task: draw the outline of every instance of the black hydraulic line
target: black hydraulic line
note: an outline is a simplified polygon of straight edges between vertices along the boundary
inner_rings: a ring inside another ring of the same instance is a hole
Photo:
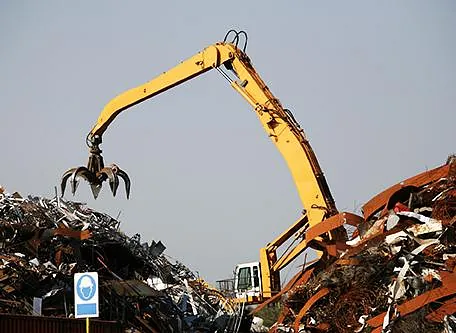
[[[244,37],[244,44],[242,48],[242,51],[245,52],[246,50],[247,45],[248,37],[247,33],[243,30],[239,31],[232,29],[228,31],[225,36],[223,42],[227,42],[229,35],[233,33],[235,34],[231,42],[232,43],[236,45],[236,47],[238,47],[240,40],[240,36],[243,35]]]
[[[238,36],[242,34],[242,36],[243,34],[245,38],[244,39],[244,45],[242,49],[244,53],[245,51],[246,53],[246,50],[248,39],[247,33],[244,31],[242,30],[238,32],[238,34],[237,32]]]
[[[232,32],[236,35],[238,34],[236,30],[232,29],[228,31],[225,36],[223,42],[226,42],[228,37]],[[233,39],[234,41],[234,38]]]

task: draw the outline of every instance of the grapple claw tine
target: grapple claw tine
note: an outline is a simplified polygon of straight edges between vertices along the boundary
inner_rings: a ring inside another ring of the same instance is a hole
[[[92,185],[99,185],[99,182],[95,175],[87,168],[83,166],[71,169],[64,173],[61,184],[62,196],[63,196],[66,186],[67,180],[70,184],[72,194],[75,195],[79,182],[79,178],[82,178],[87,181]]]
[[[104,178],[103,175],[109,180],[109,184],[114,197],[115,196],[119,185],[119,181],[116,173],[113,168],[109,167],[105,167],[100,171],[100,175],[103,179]]]
[[[71,189],[71,191],[73,195],[74,196],[78,186],[79,182],[77,179],[76,175],[73,175],[70,181]]]
[[[101,185],[97,184],[91,184],[91,190],[94,197],[94,199],[98,199],[97,198],[99,194],[101,189]]]
[[[67,170],[63,175],[61,181],[61,197],[63,197],[65,192],[66,186],[66,184],[68,180],[73,174],[76,168],[74,168]]]
[[[125,184],[126,194],[127,199],[129,199],[131,183],[129,176],[128,177],[127,173],[120,169],[117,169],[117,175],[123,179]]]
[[[115,174],[113,174],[113,179],[109,181],[110,187],[114,197],[115,195],[116,197],[116,193],[119,185],[119,181],[117,175]]]

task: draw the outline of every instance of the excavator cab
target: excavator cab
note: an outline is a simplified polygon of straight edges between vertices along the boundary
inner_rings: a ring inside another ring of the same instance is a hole
[[[237,299],[244,299],[261,298],[262,293],[260,262],[250,262],[248,263],[238,264],[235,269],[235,277],[234,288],[235,294]]]

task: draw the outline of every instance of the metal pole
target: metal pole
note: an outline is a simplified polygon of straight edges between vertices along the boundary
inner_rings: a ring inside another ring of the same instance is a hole
[[[87,317],[86,320],[86,333],[89,333],[89,317]]]

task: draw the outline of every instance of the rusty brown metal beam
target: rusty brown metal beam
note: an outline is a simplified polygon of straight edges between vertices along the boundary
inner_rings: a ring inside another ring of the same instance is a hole
[[[269,333],[276,333],[277,331],[277,329],[283,322],[287,317],[290,314],[291,310],[290,308],[285,306],[284,308],[279,315],[275,324],[270,328]]]
[[[425,319],[436,322],[443,322],[444,317],[451,314],[456,313],[456,297],[454,297],[444,302],[442,306],[427,315]]]
[[[337,228],[344,224],[348,224],[356,226],[363,222],[364,220],[363,218],[357,215],[347,212],[343,212],[330,217],[315,225],[307,230],[305,234],[306,241],[309,242],[319,236]]]
[[[293,328],[294,326],[294,332],[299,332],[299,326],[302,319],[310,308],[319,300],[323,297],[327,295],[329,293],[329,289],[327,288],[322,288],[307,301],[301,309],[296,317],[294,321]]]
[[[383,328],[384,327],[380,326],[378,327],[371,332],[372,333],[382,333],[383,329]]]
[[[375,196],[363,205],[362,209],[364,217],[366,221],[368,220],[375,214],[385,207],[392,195],[401,189],[405,187],[412,186],[418,187],[426,185],[430,183],[448,175],[450,169],[450,165],[444,165],[434,169],[421,173],[413,177],[407,179],[392,186],[380,193]]]

